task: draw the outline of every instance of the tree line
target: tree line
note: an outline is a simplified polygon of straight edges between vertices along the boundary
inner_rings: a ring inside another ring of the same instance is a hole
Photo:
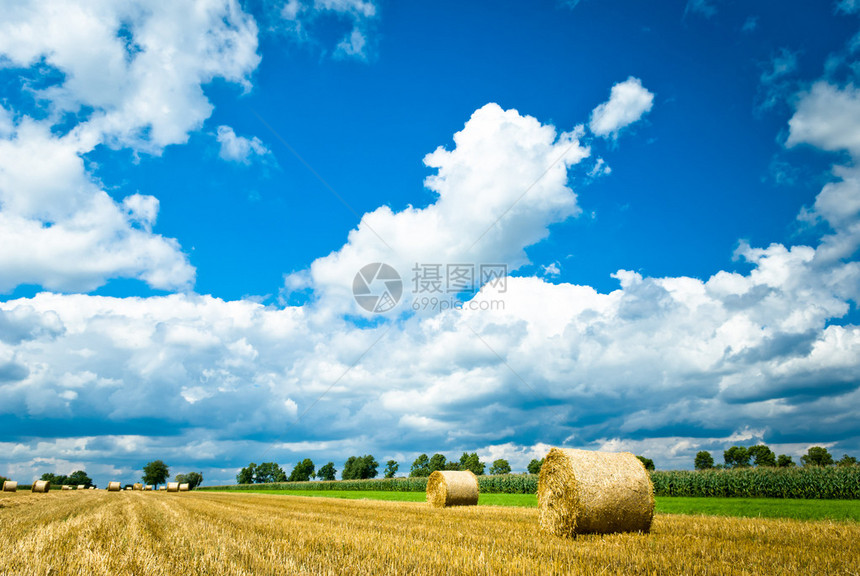
[[[761,444],[747,447],[741,446],[732,446],[723,452],[724,464],[716,464],[710,452],[706,451],[700,451],[695,455],[694,466],[696,470],[702,470],[728,468],[761,467],[770,467],[789,468],[797,465],[789,455],[783,454],[777,455],[766,445]],[[800,459],[802,466],[849,466],[858,464],[858,459],[845,453],[837,462],[826,448],[819,446],[812,446]]]
[[[333,462],[329,462],[317,469],[310,458],[305,458],[296,464],[289,475],[276,462],[252,463],[241,469],[235,478],[238,484],[256,484],[280,482],[299,482],[312,480],[331,481],[335,480],[338,472]],[[426,477],[438,470],[469,470],[478,475],[483,475],[487,469],[486,463],[481,461],[476,452],[469,453],[464,452],[459,460],[448,460],[445,455],[437,453],[430,456],[422,454],[413,461],[409,473],[409,477]],[[373,455],[363,456],[352,456],[347,459],[341,473],[341,480],[359,480],[377,478],[379,464]],[[492,475],[511,474],[511,467],[506,459],[496,459],[489,468],[488,473]],[[388,460],[383,471],[383,478],[394,478],[400,468],[399,463],[395,460]]]

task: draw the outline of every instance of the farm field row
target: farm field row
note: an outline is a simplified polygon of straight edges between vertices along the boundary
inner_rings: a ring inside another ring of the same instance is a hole
[[[740,517],[787,518],[802,520],[824,520],[860,522],[860,500],[810,500],[788,499],[742,498],[662,497],[656,497],[656,513],[673,514],[730,516]],[[425,493],[413,492],[358,491],[348,490],[341,491],[329,490],[312,491],[306,490],[248,490],[241,493],[296,496],[303,497],[322,497],[346,499],[412,502],[425,502]],[[526,507],[537,507],[537,499],[535,494],[483,494],[479,495],[479,505]]]
[[[434,509],[422,503],[224,493],[159,494],[155,493],[57,492],[44,495],[19,494],[0,497],[0,574],[82,574],[166,576],[181,573],[243,575],[306,574],[600,574],[613,573],[756,574],[856,574],[856,558],[860,556],[860,524],[820,522],[657,514],[650,534],[582,535],[574,541],[547,535],[539,530],[536,508],[487,506]]]

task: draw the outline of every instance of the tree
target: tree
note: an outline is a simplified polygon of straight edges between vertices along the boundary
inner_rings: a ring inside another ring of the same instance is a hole
[[[143,468],[143,474],[142,479],[144,484],[158,485],[166,482],[169,477],[169,467],[161,460],[157,460],[147,463]]]
[[[818,446],[813,446],[808,449],[807,454],[801,457],[801,462],[804,467],[809,466],[828,466],[834,464],[832,456],[826,448]]]
[[[256,477],[254,482],[260,484],[264,483],[285,482],[287,479],[286,475],[282,468],[277,463],[271,462],[266,463],[262,463],[256,467],[255,473]]]
[[[430,475],[429,462],[429,457],[425,454],[421,454],[412,463],[410,471],[410,477],[426,477]]]
[[[384,475],[385,478],[393,478],[397,471],[399,467],[398,461],[393,460],[389,460],[386,464]]]
[[[255,480],[256,474],[256,469],[257,465],[252,462],[246,467],[242,468],[240,472],[236,475],[237,484],[253,484]]]
[[[710,469],[714,467],[714,460],[710,452],[706,451],[698,451],[695,458],[694,465],[696,470],[703,470]]]
[[[489,472],[490,475],[495,475],[510,474],[512,470],[508,461],[504,459],[498,459],[493,462]]]
[[[748,449],[748,453],[753,459],[755,466],[760,467],[775,467],[777,463],[776,460],[776,456],[770,448],[763,444],[753,446]]]
[[[840,460],[836,462],[837,466],[843,467],[846,466],[854,466],[858,464],[857,458],[844,454]]]
[[[77,470],[67,477],[67,483],[74,486],[83,485],[88,488],[95,485],[92,480],[85,471]]]
[[[535,459],[531,460],[527,467],[528,472],[531,474],[539,474],[541,469],[544,462],[543,458],[539,460]]]
[[[202,473],[196,472],[191,472],[187,474],[180,474],[175,477],[175,481],[179,483],[185,483],[189,484],[189,489],[193,490],[197,487],[202,484],[203,478]]]
[[[724,451],[724,460],[727,467],[737,468],[738,467],[749,467],[750,455],[746,447],[737,446],[733,446]]]
[[[40,478],[40,480],[47,481],[52,485],[58,486],[59,485],[65,485],[69,484],[68,477],[64,475],[60,475],[52,473],[44,473]]]
[[[650,471],[655,469],[655,467],[654,463],[652,459],[637,455],[636,457],[641,461],[644,466],[646,470]]]
[[[792,457],[784,454],[779,454],[777,461],[777,466],[781,468],[793,467],[797,465],[792,461]]]
[[[464,470],[471,470],[474,474],[479,476],[484,474],[485,468],[485,464],[479,460],[478,454],[474,452],[470,454],[464,452],[460,459],[459,469]]]
[[[317,472],[317,478],[321,480],[328,481],[335,481],[337,471],[334,466],[333,462],[329,462],[322,466]]]
[[[291,472],[288,481],[292,482],[309,481],[314,475],[314,471],[315,467],[312,461],[308,458],[298,462]]]
[[[445,470],[446,468],[447,460],[445,456],[441,454],[437,453],[430,457],[429,464],[429,470],[431,474],[435,471]]]
[[[359,457],[352,456],[346,461],[342,475],[342,479],[346,480],[353,479],[367,479],[376,477],[379,464],[371,454]]]

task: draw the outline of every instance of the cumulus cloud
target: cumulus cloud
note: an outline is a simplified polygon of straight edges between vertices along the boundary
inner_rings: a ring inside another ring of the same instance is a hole
[[[831,227],[832,233],[824,236],[817,258],[824,261],[845,259],[851,257],[860,245],[860,169],[856,166],[860,156],[860,92],[851,84],[841,88],[824,81],[815,82],[809,91],[801,95],[797,103],[795,113],[789,121],[789,134],[786,145],[790,147],[805,144],[829,151],[847,153],[851,160],[849,165],[838,165],[833,168],[834,180],[825,185],[818,195],[812,208],[803,212],[801,218],[808,221],[824,221]]]
[[[548,225],[579,213],[575,192],[568,185],[568,169],[589,155],[589,150],[578,141],[584,132],[580,126],[562,133],[514,110],[504,110],[496,104],[488,104],[475,112],[461,131],[454,135],[454,148],[450,150],[441,147],[425,157],[424,163],[436,172],[425,180],[426,187],[438,195],[438,199],[426,208],[408,208],[400,212],[383,207],[364,215],[357,229],[350,232],[347,244],[331,254],[313,262],[309,269],[287,277],[288,289],[313,288],[318,306],[335,315],[357,310],[352,297],[353,279],[360,268],[372,262],[385,262],[394,267],[409,286],[416,277],[412,272],[418,264],[446,266],[450,264],[505,265],[510,272],[530,262],[523,250],[548,236]]]
[[[789,122],[789,136],[787,142],[788,147],[803,143],[810,144],[821,149],[831,151],[848,151],[855,159],[860,158],[860,90],[851,85],[840,88],[824,80],[815,83],[809,91],[801,96],[795,112]]]
[[[253,157],[260,157],[264,158],[272,154],[259,138],[255,137],[249,139],[241,136],[237,136],[234,131],[230,126],[221,125],[217,129],[216,139],[220,145],[219,156],[224,160],[236,162],[247,165],[251,163]]]
[[[630,77],[625,81],[616,84],[612,87],[609,100],[597,106],[592,112],[589,127],[596,136],[616,138],[621,130],[637,121],[652,108],[654,95],[644,87],[638,78]]]
[[[22,91],[35,96],[35,109],[0,110],[0,265],[4,272],[0,281],[0,291],[8,291],[21,284],[36,284],[52,290],[89,291],[116,277],[139,278],[155,288],[174,290],[192,287],[196,273],[176,241],[153,233],[158,211],[158,199],[138,192],[116,202],[83,164],[83,156],[100,146],[127,147],[137,153],[160,154],[166,145],[185,143],[190,132],[200,128],[213,109],[203,91],[203,85],[218,77],[250,88],[249,76],[258,63],[255,22],[232,0],[151,5],[145,2],[110,2],[78,3],[55,0],[31,5],[6,3],[0,29],[0,59],[22,70]],[[56,72],[55,79],[34,90],[27,85],[28,75],[44,76],[46,71]]]

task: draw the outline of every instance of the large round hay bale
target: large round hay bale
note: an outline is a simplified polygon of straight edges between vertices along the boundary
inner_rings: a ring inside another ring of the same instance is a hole
[[[578,534],[649,531],[654,513],[655,501],[650,476],[639,459],[629,452],[617,453],[553,448],[546,457],[540,472],[537,494],[539,507],[539,521],[542,529],[555,535],[572,537]]]
[[[112,492],[116,492],[121,491],[121,483],[116,481],[113,481],[108,483],[107,491]]]
[[[170,492],[178,492],[179,490],[179,483],[175,482],[168,482],[167,485],[167,491]]]
[[[143,489],[143,484],[139,483],[134,483],[132,488],[136,491],[142,491]]]
[[[439,507],[477,505],[479,492],[478,478],[470,471],[435,471],[429,476],[426,489],[427,501],[432,507]]]
[[[3,482],[3,492],[16,492],[17,490],[18,485],[17,481],[10,481],[8,480]]]
[[[31,488],[31,492],[36,493],[47,493],[50,489],[50,483],[51,482],[47,481],[40,480],[33,483]]]
[[[190,489],[190,487],[189,483],[180,483],[179,486],[179,491],[182,492],[189,491]]]

